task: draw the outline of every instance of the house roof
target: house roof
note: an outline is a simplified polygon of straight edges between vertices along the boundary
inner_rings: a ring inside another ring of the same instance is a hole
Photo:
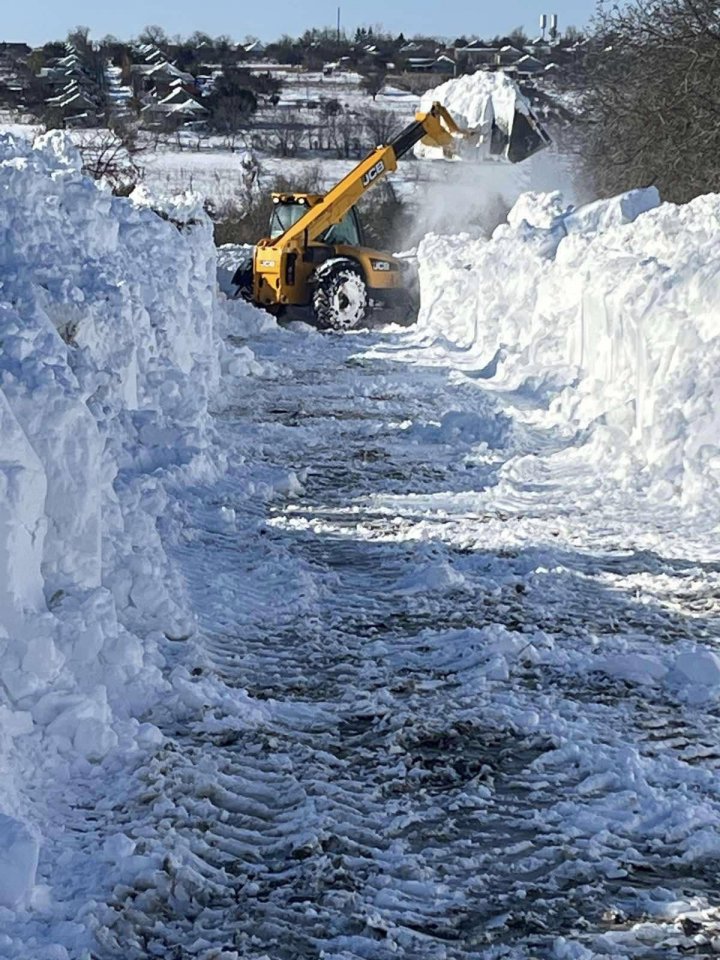
[[[143,58],[146,64],[155,64],[163,62],[167,60],[166,56],[153,44],[141,44],[134,47],[134,48],[138,55]]]
[[[88,108],[95,109],[98,107],[91,98],[84,92],[76,87],[66,89],[56,96],[45,101],[47,104],[59,107],[64,109],[69,108]]]
[[[152,102],[148,107],[157,108],[162,112],[169,113],[207,113],[207,108],[193,98],[186,92],[180,88],[177,88],[161,100]]]
[[[0,43],[0,51],[8,51],[28,53],[28,54],[32,52],[32,48],[27,43],[21,42],[12,42],[4,41]]]
[[[193,80],[192,75],[181,70],[173,64],[167,61],[165,61],[154,66],[147,72],[149,76],[154,77],[164,76],[182,79],[189,82]]]

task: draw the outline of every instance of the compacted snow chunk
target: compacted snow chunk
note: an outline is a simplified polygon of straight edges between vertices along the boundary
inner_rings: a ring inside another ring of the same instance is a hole
[[[479,72],[447,81],[425,93],[421,99],[420,110],[428,111],[434,102],[439,102],[447,108],[455,121],[462,128],[480,133],[479,140],[465,141],[458,138],[455,148],[457,156],[462,160],[478,162],[500,157],[516,162],[526,159],[549,143],[549,138],[539,128],[529,102],[521,93],[515,82],[502,72],[494,73]],[[421,143],[414,148],[416,156],[423,159],[438,159],[444,156],[442,149]]]
[[[34,886],[38,861],[39,847],[37,839],[30,831],[26,825],[11,817],[0,814],[0,906],[13,909],[26,905]]]

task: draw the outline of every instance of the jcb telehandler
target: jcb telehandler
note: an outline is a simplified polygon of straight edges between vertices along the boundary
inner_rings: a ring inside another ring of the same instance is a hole
[[[380,145],[326,194],[274,193],[269,237],[259,241],[247,261],[239,266],[233,278],[239,295],[277,315],[303,316],[322,329],[347,330],[361,326],[371,306],[411,308],[413,280],[410,264],[385,252],[364,247],[362,229],[355,205],[364,193],[397,168],[397,161],[420,142],[441,148],[448,158],[454,157],[457,141],[478,141],[481,133],[461,129],[444,106],[435,102],[429,111],[417,113],[414,121],[387,145]],[[511,162],[521,161],[548,144],[550,139],[533,115],[516,111],[510,130],[504,133],[493,123],[489,153],[502,154]]]

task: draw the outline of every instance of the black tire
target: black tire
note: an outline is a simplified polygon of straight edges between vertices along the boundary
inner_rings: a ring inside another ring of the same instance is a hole
[[[368,294],[364,276],[358,264],[348,258],[334,258],[322,264],[315,272],[312,279],[314,289],[311,302],[315,324],[321,329],[328,329],[343,331],[360,328],[364,323],[368,312]]]
[[[235,298],[240,298],[251,301],[253,292],[253,273],[254,250],[251,250],[243,255],[232,278],[232,284],[236,287]]]

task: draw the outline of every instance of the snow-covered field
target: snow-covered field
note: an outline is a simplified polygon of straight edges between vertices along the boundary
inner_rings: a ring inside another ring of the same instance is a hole
[[[186,199],[153,212],[146,190],[119,200],[80,176],[75,155],[59,135],[30,146],[1,137],[0,438],[0,956],[17,960],[409,958],[657,958],[718,953],[720,618],[719,500],[720,198],[711,196],[674,208],[649,189],[577,209],[558,193],[523,195],[490,241],[465,234],[426,237],[419,251],[423,304],[417,326],[324,336],[301,324],[280,328],[265,314],[217,295],[211,228],[198,203]]]

